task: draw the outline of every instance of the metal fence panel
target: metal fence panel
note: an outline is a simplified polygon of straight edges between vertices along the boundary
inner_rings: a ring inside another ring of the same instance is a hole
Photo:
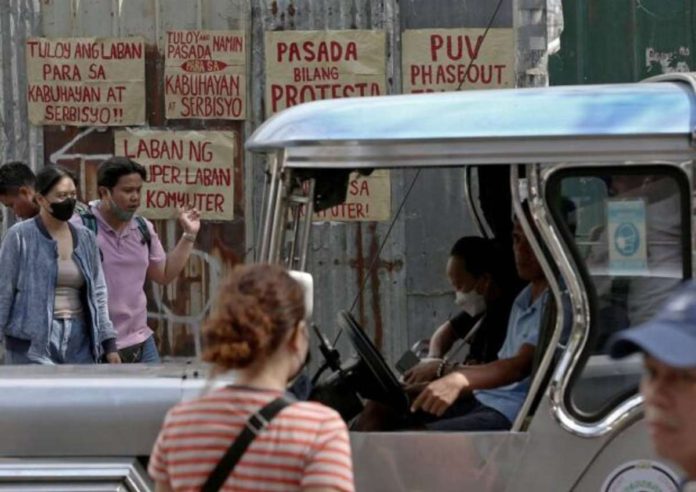
[[[43,141],[41,128],[31,126],[28,122],[26,99],[26,70],[25,45],[20,41],[36,34],[40,28],[39,0],[5,0],[0,3],[0,75],[0,163],[19,159],[36,169],[42,165]],[[4,208],[0,217],[0,233],[4,232],[12,219]]]
[[[26,71],[24,65],[24,41],[27,36],[141,36],[146,39],[147,117],[149,127],[179,129],[230,129],[238,133],[240,144],[264,118],[264,32],[268,30],[375,29],[386,31],[386,73],[388,93],[401,92],[401,33],[406,29],[433,27],[486,27],[497,2],[446,0],[424,2],[410,0],[144,0],[15,0],[0,2],[0,62],[4,68],[0,80],[0,102],[3,130],[0,139],[1,159],[22,158],[39,167],[45,163],[60,163],[80,171],[83,193],[94,198],[96,164],[113,152],[113,131],[65,127],[30,127],[26,114]],[[364,280],[366,288],[358,298],[356,314],[391,361],[413,342],[428,335],[452,311],[452,296],[444,274],[445,259],[452,242],[459,236],[474,232],[464,212],[462,171],[454,169],[439,173],[430,171],[421,174],[378,259],[376,254],[390,223],[324,223],[315,228],[311,243],[310,269],[316,277],[316,321],[329,335],[335,335],[335,312],[351,306]],[[257,232],[264,173],[264,159],[238,149],[235,173],[235,220],[225,223],[205,223],[194,256],[181,278],[170,287],[150,290],[149,317],[159,334],[164,354],[193,355],[200,352],[198,331],[222,273],[231,265],[251,257]],[[248,32],[248,121],[167,121],[164,117],[163,86],[163,49],[166,30],[171,29],[242,29]],[[492,27],[514,26],[517,31],[517,85],[545,84],[545,4],[543,0],[516,0],[504,0]],[[392,171],[392,212],[396,211],[412,183],[414,171]],[[174,221],[158,221],[156,227],[167,249],[172,248],[180,234]],[[379,268],[368,270],[374,260]]]

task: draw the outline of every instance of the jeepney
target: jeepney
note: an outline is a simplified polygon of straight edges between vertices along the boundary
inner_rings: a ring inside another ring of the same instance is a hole
[[[682,74],[631,84],[480,91],[335,100],[304,104],[281,112],[260,126],[247,142],[247,150],[267,154],[265,191],[257,260],[282,263],[295,270],[307,270],[314,212],[345,201],[348,172],[404,168],[442,170],[456,167],[465,169],[467,196],[460,197],[481,235],[491,237],[505,230],[496,219],[514,211],[548,279],[553,302],[543,318],[529,393],[509,432],[440,433],[421,431],[351,433],[357,491],[462,491],[554,491],[677,490],[680,470],[654,455],[643,423],[637,386],[642,370],[639,356],[615,362],[605,354],[605,341],[616,329],[628,329],[647,318],[681,281],[692,277],[692,162],[696,156],[696,75]],[[206,367],[195,363],[146,367],[7,367],[0,369],[0,407],[0,489],[30,490],[107,490],[150,490],[143,468],[166,409],[181,399],[197,395],[208,384]],[[318,329],[316,335],[331,371],[317,385],[326,391],[321,400],[336,403],[342,413],[356,399],[327,397],[334,388],[402,408],[408,403],[395,373],[346,307],[337,321],[358,357],[336,353]],[[496,185],[497,201],[484,189],[502,169],[506,179]],[[314,282],[314,304],[330,293]],[[531,214],[520,213],[525,200]]]

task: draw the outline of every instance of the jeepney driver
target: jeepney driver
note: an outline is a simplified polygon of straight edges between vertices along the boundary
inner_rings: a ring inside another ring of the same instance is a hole
[[[691,281],[673,295],[655,317],[641,325],[616,334],[610,345],[610,356],[618,358],[637,352],[643,352],[645,371],[640,388],[644,400],[645,418],[656,452],[661,456],[679,465],[686,473],[687,481],[683,486],[682,491],[696,491],[696,422],[693,417],[696,412],[696,283]]]
[[[516,268],[520,278],[529,283],[514,300],[508,323],[507,333],[497,360],[486,364],[458,367],[447,375],[428,384],[412,403],[411,412],[425,412],[439,419],[425,423],[426,428],[433,430],[459,430],[463,431],[492,430],[506,430],[510,428],[527,395],[542,315],[548,295],[548,283],[538,262],[517,220],[513,227],[513,248]]]

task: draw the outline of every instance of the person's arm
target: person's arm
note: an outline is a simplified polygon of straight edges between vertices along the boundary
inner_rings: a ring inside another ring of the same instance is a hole
[[[442,365],[443,361],[439,360],[447,354],[454,344],[456,340],[468,331],[474,323],[474,319],[466,313],[462,312],[437,328],[430,340],[428,357],[435,360],[425,360],[416,365],[404,373],[404,382],[408,385],[416,385],[422,383],[431,381],[442,375],[438,372],[442,370]]]
[[[117,334],[110,319],[108,311],[108,298],[106,284],[99,249],[94,234],[90,232],[85,236],[89,238],[89,249],[91,256],[91,262],[93,266],[92,280],[95,298],[96,318],[93,322],[96,323],[97,332],[99,338],[98,342],[102,345],[107,362],[112,363],[120,363],[121,360],[117,350],[116,343]]]
[[[305,459],[306,463],[300,485],[303,492],[311,491],[354,492],[354,484],[350,443],[347,427],[339,415],[332,411],[331,415],[320,423],[317,430],[316,438],[310,448],[310,452]]]
[[[21,257],[20,238],[17,229],[10,229],[5,236],[1,244],[0,251],[0,273],[3,280],[0,283],[0,335],[8,324],[11,309],[17,289],[19,270],[21,263]]]
[[[162,285],[167,285],[179,276],[189,258],[192,251],[196,237],[200,228],[200,213],[195,209],[179,209],[179,221],[184,232],[181,238],[175,247],[170,253],[166,255],[166,260],[162,262],[151,262],[147,272],[147,275],[150,280]],[[161,249],[161,244],[156,236],[152,237],[153,244]]]
[[[523,344],[516,355],[511,358],[503,359],[481,365],[460,367],[446,376],[431,383],[421,392],[411,406],[413,412],[421,410],[439,417],[463,394],[480,389],[498,388],[521,380],[530,374],[533,362],[535,346],[530,344]]]
[[[435,358],[441,358],[449,351],[457,339],[458,336],[449,320],[436,329],[430,341],[428,357]]]

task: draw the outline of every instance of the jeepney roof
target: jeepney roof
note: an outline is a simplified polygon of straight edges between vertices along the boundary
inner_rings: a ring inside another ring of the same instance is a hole
[[[298,105],[275,115],[259,127],[247,141],[247,150],[266,152],[285,149],[285,166],[301,168],[318,168],[405,167],[412,166],[579,161],[584,162],[657,159],[693,159],[695,154],[692,135],[696,119],[696,102],[692,74],[678,81],[517,89],[485,90],[327,100]]]

